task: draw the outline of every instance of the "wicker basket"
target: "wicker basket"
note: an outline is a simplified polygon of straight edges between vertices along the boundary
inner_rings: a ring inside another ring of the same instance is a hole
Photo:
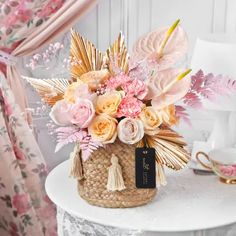
[[[135,155],[134,157],[135,146],[127,145],[118,141],[113,144],[110,144],[107,149],[101,148],[92,153],[92,155],[87,161],[83,162],[83,172],[84,178],[78,182],[78,191],[81,197],[86,200],[90,204],[103,207],[116,208],[122,208],[133,207],[146,204],[152,200],[156,196],[157,189],[137,189],[135,185]],[[122,173],[126,189],[121,191],[116,191],[112,192],[107,190],[106,186],[107,184],[108,172],[108,168],[111,164],[111,155],[114,154],[118,157],[120,165],[122,169]]]

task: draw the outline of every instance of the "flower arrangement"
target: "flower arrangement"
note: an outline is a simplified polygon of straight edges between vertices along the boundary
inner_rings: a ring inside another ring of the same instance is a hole
[[[228,88],[235,89],[235,84],[228,78],[221,76],[205,75],[201,71],[189,78],[190,69],[180,69],[175,66],[186,54],[188,45],[186,33],[179,25],[178,19],[170,28],[151,32],[138,39],[134,45],[132,54],[129,56],[121,33],[117,39],[108,49],[106,53],[102,53],[90,42],[82,37],[75,31],[71,30],[70,70],[72,79],[41,79],[25,78],[38,92],[46,103],[51,105],[50,117],[58,127],[55,131],[57,135],[57,142],[56,151],[69,143],[78,143],[82,160],[86,162],[94,151],[102,147],[106,148],[117,140],[128,145],[134,145],[138,147],[146,146],[154,148],[156,152],[157,176],[161,185],[166,183],[163,170],[163,165],[176,170],[183,168],[189,160],[189,155],[184,146],[186,145],[181,136],[170,128],[178,123],[181,117],[188,122],[188,116],[184,107],[175,104],[180,101],[187,105],[194,107],[201,107],[201,97],[213,99],[221,88],[221,94],[226,92],[222,90],[222,84],[227,84]]]

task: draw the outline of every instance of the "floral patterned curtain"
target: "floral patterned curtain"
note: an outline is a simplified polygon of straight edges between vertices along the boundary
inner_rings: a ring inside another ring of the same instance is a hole
[[[15,236],[26,235],[57,235],[56,231],[55,208],[46,195],[44,188],[44,183],[47,173],[46,166],[44,160],[28,126],[22,117],[20,109],[14,100],[14,96],[11,91],[6,82],[5,76],[1,73],[0,78],[0,235],[4,236],[7,235]],[[63,4],[64,0],[48,0],[44,1],[24,0],[7,0],[0,3],[0,50],[10,53],[33,30],[47,20],[49,16],[59,9]],[[0,70],[6,73],[6,64],[3,60],[0,64]]]
[[[0,23],[0,42],[1,48],[9,49],[13,49],[15,45],[28,36],[35,27],[38,27],[48,20],[51,14],[55,13],[63,4],[66,0],[1,0],[0,11],[0,19],[2,19]]]
[[[57,235],[56,228],[55,208],[47,196],[44,189],[44,184],[47,173],[47,168],[43,157],[35,140],[31,130],[22,115],[22,111],[27,103],[25,95],[20,79],[20,75],[17,69],[17,57],[31,54],[35,50],[47,43],[64,31],[68,30],[73,23],[97,1],[94,0],[0,0],[0,236],[39,236],[43,235],[50,236]]]
[[[56,235],[55,209],[45,193],[44,187],[44,183],[47,173],[47,169],[42,155],[34,138],[32,138],[32,133],[21,114],[20,108],[15,102],[14,97],[9,87],[3,74],[1,72],[0,77],[0,236],[10,235],[13,236],[27,235],[31,236],[52,235]]]

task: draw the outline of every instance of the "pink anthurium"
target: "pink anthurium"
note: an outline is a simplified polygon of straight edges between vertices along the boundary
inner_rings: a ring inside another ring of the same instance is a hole
[[[181,27],[176,25],[172,32],[168,33],[171,28],[167,28],[151,32],[137,40],[133,47],[133,51],[132,58],[135,58],[137,60],[141,60],[146,58],[150,59],[155,62],[156,66],[155,67],[159,70],[161,70],[169,68],[182,58],[187,52],[188,46],[188,42],[187,35]],[[164,39],[168,38],[168,40]]]
[[[162,109],[167,106],[173,104],[185,96],[189,89],[191,84],[191,79],[189,78],[185,78],[183,79],[184,76],[180,77],[178,77],[182,75],[178,69],[169,69],[161,71],[158,72],[150,78],[147,82],[148,89],[148,93],[146,97],[147,100],[152,99],[151,103],[153,107],[157,108],[158,109]],[[187,71],[188,73],[191,71]]]

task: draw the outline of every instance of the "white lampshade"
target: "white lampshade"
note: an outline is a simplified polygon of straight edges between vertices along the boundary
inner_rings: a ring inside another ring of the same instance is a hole
[[[193,72],[197,72],[199,69],[203,69],[204,74],[212,73],[216,75],[219,74],[226,75],[235,80],[236,80],[236,35],[222,35],[212,34],[203,38],[198,38],[195,45],[193,54],[191,62],[191,67],[193,70]],[[216,105],[208,101],[203,100],[204,107],[208,109],[215,110],[236,111],[236,95],[233,95],[229,97],[220,97],[220,95]]]

